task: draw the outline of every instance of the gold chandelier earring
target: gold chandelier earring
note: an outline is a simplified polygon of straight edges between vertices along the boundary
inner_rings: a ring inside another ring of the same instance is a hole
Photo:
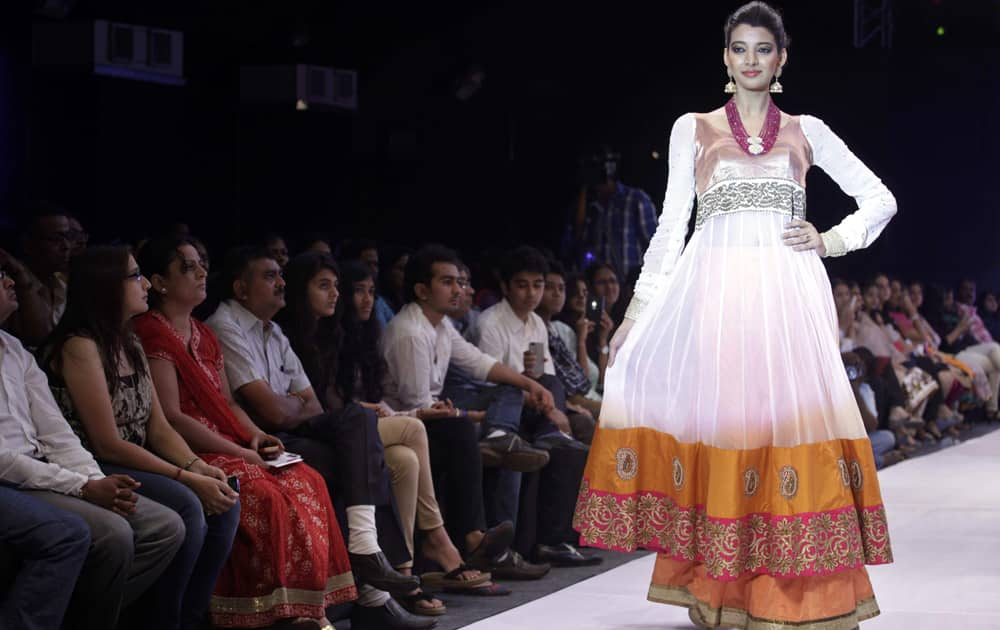
[[[783,85],[779,82],[780,72],[776,74],[773,83],[770,85],[769,90],[770,93],[783,93]]]
[[[734,94],[737,90],[737,86],[733,80],[732,75],[727,72],[727,75],[729,79],[728,83],[725,84],[724,89],[724,94]]]

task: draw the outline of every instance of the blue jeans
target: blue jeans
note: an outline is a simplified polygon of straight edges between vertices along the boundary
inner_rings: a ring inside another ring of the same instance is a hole
[[[869,437],[873,452],[876,468],[880,469],[884,467],[884,462],[883,455],[894,449],[896,445],[896,437],[891,431],[885,430],[877,430],[870,433]]]
[[[197,628],[204,621],[216,580],[229,556],[239,522],[240,506],[238,502],[227,512],[211,516],[206,516],[201,502],[192,490],[186,486],[165,476],[101,463],[102,470],[108,475],[117,473],[129,475],[141,484],[138,493],[176,512],[185,525],[186,533],[183,543],[171,563],[157,581],[139,601],[136,612],[142,614],[144,627],[180,628],[185,630]]]
[[[10,589],[0,598],[0,627],[30,630],[46,630],[60,627],[80,572],[87,557],[91,543],[90,528],[79,516],[50,505],[11,487],[0,484],[0,544],[0,553],[13,553],[21,563]]]

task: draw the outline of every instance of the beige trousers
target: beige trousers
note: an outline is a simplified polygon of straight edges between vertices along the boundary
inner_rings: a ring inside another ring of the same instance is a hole
[[[430,467],[427,435],[423,422],[416,418],[404,416],[389,416],[378,419],[378,429],[384,448],[386,463],[390,471],[392,489],[399,511],[408,550],[414,556],[414,526],[424,530],[432,530],[443,526],[443,519],[435,496]],[[412,567],[412,562],[403,564],[404,568]]]

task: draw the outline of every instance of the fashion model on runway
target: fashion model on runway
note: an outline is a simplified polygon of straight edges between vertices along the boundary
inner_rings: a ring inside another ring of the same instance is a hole
[[[659,552],[647,598],[653,601],[689,607],[691,620],[703,627],[849,629],[880,612],[864,565],[892,562],[891,550],[872,450],[841,359],[831,287],[821,257],[836,256],[871,245],[897,210],[893,194],[818,117],[785,115],[772,101],[787,57],[788,38],[779,14],[765,3],[752,2],[739,8],[726,22],[724,62],[729,78],[724,92],[734,95],[724,107],[705,114],[685,114],[675,122],[670,136],[668,184],[663,210],[624,322],[612,339],[601,417],[584,476],[574,523],[585,545],[628,551],[641,547]],[[827,173],[859,206],[838,225],[821,234],[806,219],[806,173],[813,164]],[[683,247],[694,199],[698,199],[694,233]]]

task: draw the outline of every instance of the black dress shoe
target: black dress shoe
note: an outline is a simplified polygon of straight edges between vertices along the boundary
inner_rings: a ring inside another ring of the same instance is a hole
[[[437,626],[437,619],[430,617],[413,615],[405,610],[398,602],[390,598],[383,606],[373,607],[355,606],[351,616],[351,630],[410,630],[429,629]]]
[[[387,591],[391,594],[403,595],[414,590],[420,586],[419,577],[400,574],[390,565],[382,551],[366,555],[348,553],[349,559],[354,577],[357,583],[369,585],[379,590]]]
[[[534,553],[534,558],[536,561],[548,563],[556,567],[568,567],[587,566],[600,564],[604,561],[601,557],[585,554],[573,546],[567,543],[552,546],[540,544],[536,546]]]

